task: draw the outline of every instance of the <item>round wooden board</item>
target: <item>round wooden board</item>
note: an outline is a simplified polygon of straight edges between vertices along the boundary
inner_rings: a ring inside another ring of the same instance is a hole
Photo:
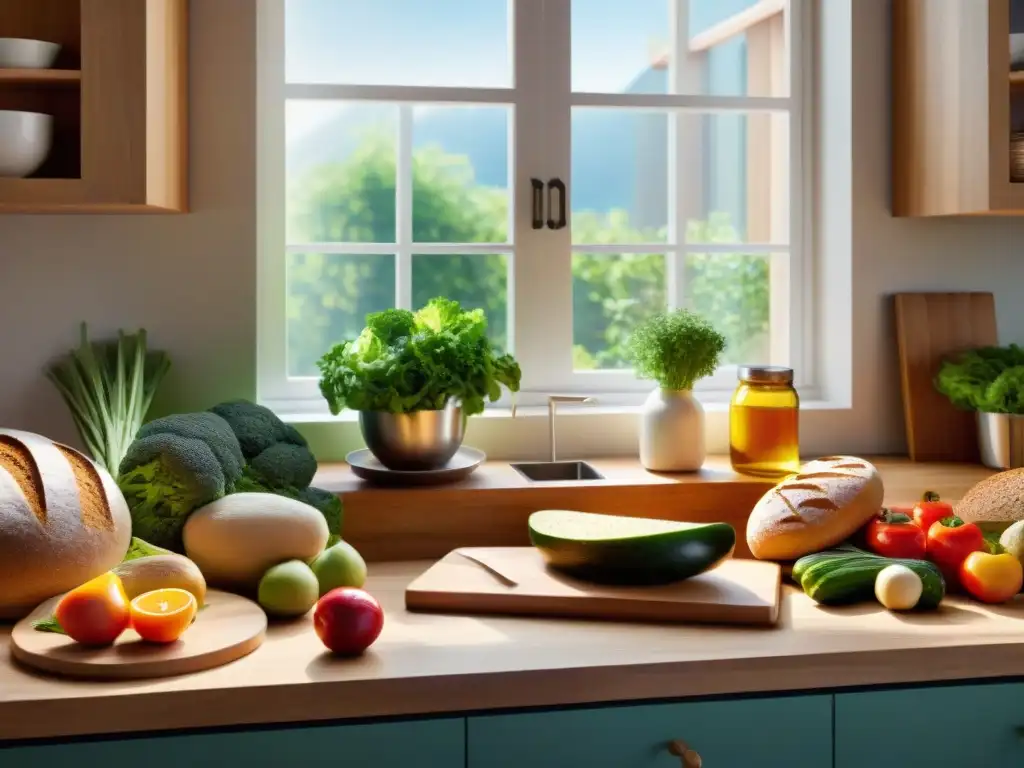
[[[261,608],[251,600],[226,592],[208,590],[205,608],[200,610],[194,623],[175,643],[165,645],[146,643],[131,629],[124,632],[112,646],[96,648],[82,646],[64,635],[36,630],[32,623],[52,615],[59,596],[40,605],[28,616],[16,624],[11,635],[11,651],[14,658],[27,666],[55,674],[84,678],[121,679],[155,678],[197,672],[222,665],[242,657],[259,647],[265,637],[267,619]]]

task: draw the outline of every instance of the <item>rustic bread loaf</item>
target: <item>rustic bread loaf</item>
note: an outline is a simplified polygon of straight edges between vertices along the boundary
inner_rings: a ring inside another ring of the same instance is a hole
[[[956,514],[965,521],[983,524],[984,528],[1000,531],[1014,522],[1024,519],[1024,469],[1011,469],[993,475],[974,485],[955,506]]]
[[[812,461],[802,467],[801,472],[782,481],[760,499],[749,516],[747,531],[747,543],[754,556],[759,559],[790,560],[831,547],[848,538],[880,511],[883,499],[883,485],[876,468],[862,459],[854,457],[834,456]]]
[[[20,618],[42,601],[75,587],[117,565],[127,550],[131,536],[131,522],[126,502],[109,473],[75,450],[29,432],[0,429],[0,618]]]

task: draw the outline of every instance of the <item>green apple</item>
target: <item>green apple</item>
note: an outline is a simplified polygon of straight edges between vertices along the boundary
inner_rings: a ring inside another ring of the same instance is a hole
[[[346,542],[342,541],[326,549],[312,561],[311,568],[319,583],[319,595],[322,596],[334,588],[349,587],[361,588],[366,581],[367,569],[365,562],[356,549]]]
[[[260,580],[258,588],[258,603],[268,615],[283,617],[300,616],[308,612],[316,603],[319,597],[319,583],[309,566],[301,560],[291,560],[271,567]]]

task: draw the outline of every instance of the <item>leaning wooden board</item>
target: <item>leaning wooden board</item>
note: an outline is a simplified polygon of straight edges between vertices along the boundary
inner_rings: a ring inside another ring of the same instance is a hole
[[[531,547],[507,547],[503,548],[461,548],[448,554],[409,585],[405,594],[407,609],[415,611],[524,615],[540,615],[617,620],[772,625],[778,620],[782,571],[777,564],[752,560],[730,559],[713,570],[678,583],[655,587],[607,587],[579,581],[547,569],[539,552]]]
[[[199,613],[194,623],[176,642],[165,645],[146,643],[132,630],[125,631],[111,647],[87,648],[76,643],[65,635],[39,631],[32,626],[36,620],[51,616],[59,597],[46,602],[16,624],[11,634],[11,655],[24,665],[55,674],[72,677],[114,679],[151,678],[192,673],[223,665],[249,654],[262,644],[268,621],[261,608],[249,599],[211,589],[206,595],[206,606]]]
[[[948,357],[969,349],[998,344],[994,299],[992,293],[964,292],[960,293],[901,293],[895,295],[896,328],[906,432],[910,458],[915,461],[980,462],[975,414],[955,409],[948,400],[935,389],[934,380],[942,361]]]

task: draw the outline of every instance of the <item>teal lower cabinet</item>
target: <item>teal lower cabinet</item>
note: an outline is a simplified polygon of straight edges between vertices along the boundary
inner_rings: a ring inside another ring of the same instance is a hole
[[[835,768],[1004,768],[1024,767],[1024,683],[998,683],[835,694]]]
[[[672,740],[683,740],[700,756],[703,768],[832,768],[832,695],[804,696],[644,705],[470,717],[467,724],[468,768],[675,768],[686,764],[666,748]]]
[[[258,768],[313,768],[321,766],[352,768],[465,768],[465,718],[448,719],[333,726],[317,726],[246,731],[146,737],[0,748],[0,767],[9,768],[111,768],[118,766],[137,766],[141,768]]]

